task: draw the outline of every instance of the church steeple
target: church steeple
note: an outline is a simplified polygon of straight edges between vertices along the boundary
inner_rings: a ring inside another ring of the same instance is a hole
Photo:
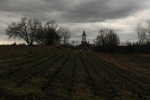
[[[86,38],[85,30],[84,32],[83,30],[82,39],[81,43],[87,43]]]
[[[85,32],[84,30],[82,36],[86,36]]]

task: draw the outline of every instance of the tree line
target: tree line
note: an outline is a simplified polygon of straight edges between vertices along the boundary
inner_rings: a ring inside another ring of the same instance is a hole
[[[53,20],[46,22],[43,26],[40,20],[36,19],[28,19],[25,17],[26,18],[21,18],[21,21],[17,22],[14,22],[9,25],[8,26],[6,30],[5,29],[7,36],[8,34],[9,38],[18,38],[22,39],[26,42],[28,46],[32,46],[34,42],[35,43],[46,45],[56,45],[61,43],[62,40],[64,46],[64,48],[71,35],[69,28],[60,26],[60,28],[57,23]]]
[[[146,53],[150,53],[150,21],[146,21],[145,23],[140,23],[136,26],[135,31],[137,35],[137,39],[138,41],[134,43],[130,42],[126,42],[125,45],[118,45],[120,44],[120,40],[119,37],[113,30],[109,29],[102,29],[100,30],[98,35],[97,35],[95,40],[94,41],[94,46],[93,50],[95,51],[115,53],[138,53],[136,52],[140,53],[138,52]]]
[[[60,26],[53,20],[51,20],[47,22],[43,25],[38,19],[28,19],[25,17],[24,17],[18,22],[14,22],[9,25],[8,26],[6,30],[5,29],[7,36],[8,34],[9,38],[18,38],[22,39],[26,42],[28,46],[32,46],[35,43],[43,45],[58,45],[63,44],[63,47],[68,47],[68,46],[74,49],[75,49],[74,44],[79,44],[74,41],[72,41],[72,44],[68,44],[68,40],[70,39],[71,33],[69,29],[70,28]],[[150,21],[145,22],[147,23],[142,24],[138,24],[135,30],[137,34],[138,40],[136,43],[125,43],[127,44],[123,46],[119,45],[120,43],[120,39],[118,35],[113,31],[115,30],[104,28],[106,29],[101,29],[100,28],[99,33],[93,41],[93,51],[104,52],[110,52],[112,53],[117,52],[126,53],[141,52],[150,53]]]
[[[120,44],[120,40],[118,35],[111,29],[102,29],[98,32],[100,33],[97,35],[95,40],[93,41],[95,45],[95,47],[98,47],[98,51],[109,52],[114,52],[117,46]]]

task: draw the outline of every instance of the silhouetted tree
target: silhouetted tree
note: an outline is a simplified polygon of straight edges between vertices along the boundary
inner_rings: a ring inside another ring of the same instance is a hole
[[[138,38],[139,45],[140,44],[150,44],[150,21],[148,21],[144,24],[141,24],[141,23],[137,25],[136,30]]]
[[[18,22],[14,22],[8,26],[9,27],[5,30],[7,35],[10,37],[8,38],[13,38],[11,37],[15,38],[17,37],[22,39],[29,45],[27,46],[32,46],[35,41],[35,36],[38,32],[40,28],[41,30],[41,22],[37,19],[32,19],[22,18],[20,19],[22,20],[17,23]]]
[[[99,32],[99,33],[94,41],[95,45],[100,45],[98,46],[102,47],[103,51],[107,51],[114,52],[115,48],[120,42],[120,40],[117,34],[115,33],[114,32],[114,31],[110,29],[111,30],[107,29],[101,29]]]
[[[15,42],[12,44],[10,45],[17,45],[17,43]]]
[[[64,47],[66,47],[66,45],[71,35],[70,30],[66,27],[61,27],[60,31],[62,40],[63,42]]]
[[[48,21],[41,29],[36,36],[36,41],[41,44],[50,45],[54,44],[52,45],[54,45],[58,43],[59,41],[60,43],[61,36],[61,32],[59,27],[58,29],[58,24],[53,20],[49,21]]]

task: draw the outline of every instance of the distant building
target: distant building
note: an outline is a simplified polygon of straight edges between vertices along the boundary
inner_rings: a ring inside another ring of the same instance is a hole
[[[81,44],[86,43],[87,43],[86,38],[86,36],[85,31],[83,31]]]
[[[82,38],[81,44],[76,46],[77,49],[84,50],[92,50],[92,46],[91,45],[88,40],[88,43],[86,40],[86,36],[87,36],[84,30],[82,36],[81,34]]]

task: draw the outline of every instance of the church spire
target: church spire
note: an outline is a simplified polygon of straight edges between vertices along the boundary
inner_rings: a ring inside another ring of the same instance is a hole
[[[83,32],[82,36],[86,36],[85,31],[84,29]]]
[[[82,39],[81,43],[87,43],[86,39],[86,35],[84,30],[83,29]]]

